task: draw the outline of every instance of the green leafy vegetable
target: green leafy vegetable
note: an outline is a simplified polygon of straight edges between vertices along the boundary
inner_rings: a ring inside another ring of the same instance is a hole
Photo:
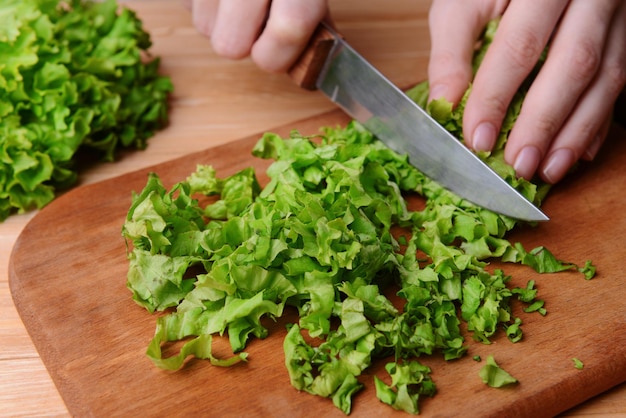
[[[542,300],[537,300],[524,309],[525,312],[538,312],[544,316],[547,312],[544,307],[543,308],[545,302]]]
[[[516,223],[463,201],[431,182],[400,156],[387,149],[356,122],[344,128],[326,129],[320,139],[304,137],[295,132],[287,139],[266,133],[253,149],[256,155],[276,159],[267,171],[271,182],[262,189],[249,168],[222,180],[211,167],[201,166],[189,178],[166,190],[155,173],[151,175],[142,193],[135,195],[122,232],[130,243],[128,285],[136,302],[152,312],[176,307],[175,312],[160,317],[148,354],[160,368],[178,369],[188,355],[212,359],[209,334],[227,334],[235,357],[220,364],[246,359],[244,349],[250,337],[267,337],[261,317],[277,318],[290,306],[299,311],[300,321],[292,326],[285,341],[286,365],[292,383],[297,389],[328,398],[348,414],[352,397],[363,385],[357,378],[377,358],[393,355],[399,361],[440,352],[447,359],[461,358],[467,350],[459,325],[463,319],[476,340],[487,343],[502,327],[511,341],[521,340],[521,319],[512,318],[510,304],[514,296],[530,306],[537,301],[534,281],[523,288],[507,288],[509,277],[500,270],[488,272],[482,259],[522,251],[502,238]],[[474,240],[493,242],[491,253],[477,258],[454,244]],[[423,211],[411,211],[403,194],[418,191],[430,196]],[[190,338],[176,356],[164,360],[159,347],[164,343]],[[405,301],[400,310],[383,293],[391,286],[398,286],[397,295]],[[409,231],[402,248],[391,229],[397,226]],[[303,331],[324,341],[313,347],[302,336]],[[381,388],[381,396],[397,406],[396,399]],[[325,173],[323,177],[308,175],[313,171]],[[402,401],[402,408],[410,409],[411,402]]]
[[[166,369],[177,369],[181,367],[185,359],[190,355],[200,359],[209,359],[212,364],[217,366],[228,367],[241,361],[245,361],[248,356],[244,353],[239,354],[228,359],[219,359],[213,356],[211,349],[212,345],[212,336],[209,334],[203,334],[185,344],[180,350],[179,354],[166,358],[162,358],[161,351],[161,346],[155,341],[148,346],[147,354],[155,363],[159,367]],[[157,333],[161,331],[157,328]]]
[[[393,362],[387,364],[386,369],[392,379],[391,386],[386,385],[382,380],[375,376],[375,385],[378,398],[383,402],[391,406],[395,409],[404,411],[413,414],[418,414],[419,410],[418,403],[420,395],[429,396],[434,396],[436,390],[435,385],[430,378],[431,369],[415,361],[411,361],[404,364],[397,364]]]
[[[582,268],[578,268],[578,271],[582,273],[588,281],[595,277],[596,272],[596,268],[592,263],[592,262],[588,260]]]
[[[297,324],[293,325],[289,331],[284,343],[285,361],[292,385],[297,389],[319,396],[332,398],[334,404],[348,415],[351,409],[352,395],[361,389],[362,385],[357,379],[361,372],[371,364],[371,354],[374,347],[374,334],[368,333],[352,341],[348,341],[344,333],[340,331],[333,333],[318,347],[313,347],[306,343]]]
[[[147,60],[141,55],[150,45],[149,35],[143,30],[139,19],[128,9],[119,10],[115,1],[94,2],[87,0],[72,0],[65,2],[54,0],[4,0],[0,6],[1,25],[0,30],[0,221],[15,211],[21,212],[50,203],[56,190],[74,185],[77,177],[75,162],[77,152],[82,148],[94,150],[105,159],[112,160],[116,149],[123,147],[144,148],[147,140],[167,119],[166,98],[172,87],[169,79],[158,75],[158,59]]]
[[[582,370],[584,367],[584,365],[582,361],[577,358],[572,358],[573,364],[574,362],[574,367],[579,370]]]
[[[157,366],[171,370],[180,368],[188,356],[210,359],[216,365],[228,365],[248,358],[244,350],[250,337],[264,338],[269,334],[261,319],[280,317],[287,308],[297,310],[300,319],[290,326],[284,342],[285,364],[291,383],[296,389],[327,398],[348,415],[354,395],[366,384],[362,372],[378,359],[394,358],[385,368],[391,376],[391,386],[378,377],[374,381],[379,399],[395,408],[417,414],[419,396],[432,396],[436,389],[429,370],[415,359],[422,356],[442,355],[445,360],[460,359],[469,349],[461,330],[463,321],[474,339],[487,345],[499,331],[515,342],[522,340],[522,319],[513,317],[511,303],[517,299],[531,311],[544,309],[532,280],[523,288],[510,288],[510,277],[501,270],[489,271],[489,259],[528,265],[542,273],[576,269],[575,264],[558,262],[544,247],[529,252],[505,238],[518,222],[476,206],[442,188],[409,164],[407,158],[392,152],[355,121],[344,127],[326,128],[316,137],[305,137],[294,131],[287,139],[267,132],[252,149],[255,156],[274,160],[267,171],[269,183],[262,188],[251,168],[222,179],[211,166],[199,166],[187,179],[166,190],[156,173],[150,175],[146,187],[134,197],[121,233],[128,242],[129,271],[127,284],[136,302],[151,312],[169,310],[160,317],[147,353]],[[487,163],[498,168],[512,184],[538,205],[548,188],[515,178],[513,170],[502,162],[502,140],[493,154],[485,156]],[[436,115],[452,130],[460,130],[462,113],[437,101]],[[216,359],[211,352],[212,334],[227,335],[234,355],[226,359]],[[501,385],[509,380],[490,359],[484,370],[489,380]],[[169,342],[187,340],[178,354],[164,359],[161,347]],[[427,90],[425,82],[410,92],[419,101]],[[509,130],[520,104],[515,102],[506,121]],[[410,196],[424,200],[419,210],[412,208]]]
[[[486,358],[486,363],[481,369],[479,374],[481,378],[484,383],[491,387],[498,388],[517,383],[517,379],[516,379],[503,369],[495,362],[494,358],[491,355]]]

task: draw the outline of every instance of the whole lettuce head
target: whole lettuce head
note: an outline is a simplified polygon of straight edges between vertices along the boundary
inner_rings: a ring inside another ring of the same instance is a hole
[[[119,8],[115,0],[100,2],[77,0],[62,2],[55,0],[4,0],[0,5],[0,221],[14,213],[42,207],[54,198],[56,190],[74,184],[77,179],[75,162],[80,147],[91,148],[105,160],[112,160],[119,147],[144,148],[147,140],[167,119],[167,95],[173,89],[169,78],[158,75],[158,59],[147,59],[144,53],[151,45],[148,33],[143,30],[141,22],[131,10]]]

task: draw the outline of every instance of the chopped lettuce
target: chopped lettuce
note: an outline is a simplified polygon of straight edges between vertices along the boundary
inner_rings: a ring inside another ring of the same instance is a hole
[[[579,370],[582,370],[584,367],[584,363],[580,360],[577,358],[572,358],[573,364],[574,362],[574,367]]]
[[[167,191],[156,174],[150,174],[146,187],[135,196],[122,231],[129,244],[128,286],[136,302],[151,312],[176,309],[160,318],[148,354],[160,368],[179,369],[188,356],[211,359],[213,364],[226,365],[246,358],[245,348],[250,337],[265,338],[268,332],[260,319],[280,317],[286,308],[299,311],[299,322],[292,325],[285,341],[286,367],[295,388],[328,398],[348,414],[352,397],[364,384],[357,378],[375,359],[392,356],[403,364],[421,356],[439,353],[449,360],[462,357],[468,349],[460,328],[463,320],[476,340],[487,343],[501,328],[514,343],[522,338],[521,320],[511,316],[511,301],[516,297],[532,310],[539,309],[534,281],[523,288],[508,288],[509,277],[500,270],[488,272],[486,258],[498,258],[522,264],[527,256],[521,245],[508,243],[504,236],[517,222],[464,202],[436,185],[408,163],[406,158],[390,151],[355,121],[344,128],[326,128],[318,139],[292,133],[288,139],[267,133],[254,148],[255,155],[276,159],[269,169],[270,183],[261,189],[253,171],[248,168],[223,179],[210,167],[198,166],[196,172]],[[384,389],[377,383],[384,401],[406,410],[416,408],[415,397],[400,387]],[[212,357],[210,334],[227,334],[235,357],[218,361]],[[546,257],[543,250],[530,255],[539,271],[555,271],[553,257]],[[161,344],[190,338],[177,356],[162,358]],[[423,210],[410,210],[405,194],[431,193]],[[479,257],[455,243],[489,242]],[[393,287],[404,302],[400,309],[384,294]],[[324,341],[313,347],[302,336],[305,332]],[[401,246],[394,228],[408,231]]]
[[[144,53],[150,46],[150,38],[133,12],[125,8],[119,9],[115,0],[99,2],[87,0],[4,0],[0,6],[1,25],[0,30],[0,222],[13,213],[41,207],[53,200],[56,190],[72,186],[77,180],[76,160],[79,149],[89,149],[107,160],[112,160],[116,150],[122,147],[145,148],[147,139],[167,120],[167,96],[173,87],[169,78],[158,75],[159,59],[147,60]]]
[[[499,388],[517,383],[517,379],[512,376],[498,365],[491,355],[486,358],[486,363],[480,370],[479,375],[484,383],[491,387]]]
[[[248,359],[244,350],[251,337],[264,338],[269,334],[261,319],[280,317],[287,308],[298,311],[298,322],[290,325],[284,343],[285,365],[294,388],[329,399],[348,415],[353,397],[366,383],[362,372],[376,360],[393,358],[385,368],[391,376],[391,386],[376,376],[374,381],[379,399],[397,409],[417,414],[419,396],[431,396],[437,391],[428,369],[416,360],[422,356],[439,355],[448,360],[464,357],[469,347],[461,331],[463,322],[474,339],[487,345],[499,331],[515,342],[522,340],[522,320],[512,315],[512,303],[519,300],[530,311],[543,311],[534,281],[521,288],[512,288],[504,271],[487,269],[489,259],[527,265],[542,273],[578,269],[574,264],[560,262],[544,247],[527,252],[521,244],[511,244],[506,237],[519,221],[473,205],[439,186],[408,163],[407,157],[391,151],[355,121],[344,127],[325,128],[315,137],[302,136],[295,130],[286,139],[270,132],[261,137],[252,151],[255,156],[274,160],[267,171],[269,183],[262,188],[251,168],[222,179],[212,167],[200,165],[189,177],[166,190],[156,173],[149,176],[147,186],[134,197],[121,233],[128,242],[129,271],[127,284],[136,302],[151,312],[169,311],[157,319],[157,328],[147,355],[162,369],[180,369],[187,357],[206,358],[220,366]],[[548,188],[515,177],[513,170],[502,162],[502,140],[493,154],[482,156],[531,200],[539,205]],[[451,130],[460,126],[462,113],[440,102],[430,106]],[[228,335],[233,357],[218,360],[212,355],[210,335]],[[509,381],[490,358],[482,373],[499,385]],[[164,359],[161,347],[168,342],[187,340],[178,354]],[[428,85],[422,83],[410,93],[419,101]],[[408,196],[421,196],[423,207],[412,209]],[[508,121],[513,124],[516,102]],[[309,343],[306,334],[318,343]],[[580,273],[592,270],[586,265]]]
[[[436,387],[430,376],[431,369],[415,361],[411,361],[406,363],[400,364],[393,362],[387,364],[385,368],[391,377],[391,386],[385,384],[382,380],[375,376],[375,385],[378,398],[383,402],[391,406],[395,409],[404,411],[413,414],[419,414],[419,407],[418,403],[420,395],[427,396],[434,396],[436,392]]]
[[[336,407],[349,415],[351,407],[353,394],[359,391],[363,386],[356,378],[371,364],[372,352],[375,347],[374,339],[376,334],[369,332],[353,341],[348,341],[344,332],[340,331],[331,333],[322,344],[316,347],[307,344],[302,336],[300,327],[294,323],[290,329],[284,342],[285,362],[291,383],[295,388],[319,396],[331,398]]]

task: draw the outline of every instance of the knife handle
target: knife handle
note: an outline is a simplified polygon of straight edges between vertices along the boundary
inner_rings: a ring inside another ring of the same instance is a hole
[[[318,77],[331,50],[335,43],[336,39],[340,36],[325,23],[321,23],[317,27],[306,48],[288,72],[288,74],[295,83],[300,87],[309,90],[316,90],[316,84]]]

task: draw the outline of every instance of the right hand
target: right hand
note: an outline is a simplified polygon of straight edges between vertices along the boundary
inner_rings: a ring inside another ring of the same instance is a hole
[[[218,55],[233,59],[245,58],[249,56],[258,67],[269,72],[287,72],[300,56],[317,26],[322,20],[328,17],[328,0],[183,0],[191,10],[194,24],[200,32],[210,38],[214,50]]]

